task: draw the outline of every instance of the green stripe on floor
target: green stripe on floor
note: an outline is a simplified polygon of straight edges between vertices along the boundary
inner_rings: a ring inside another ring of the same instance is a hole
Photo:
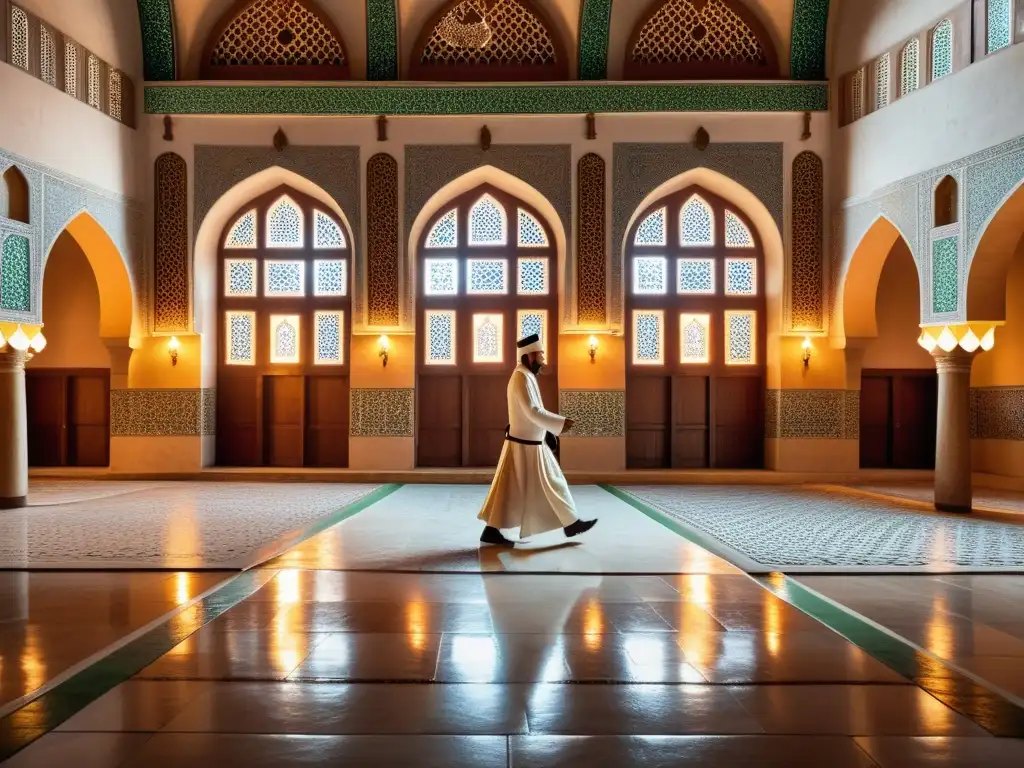
[[[273,578],[274,572],[252,569],[235,576],[152,630],[118,648],[106,656],[0,720],[0,762],[5,761],[37,739],[56,728],[106,693],[127,680],[171,650],[191,635],[255,593]],[[381,487],[304,529],[299,539],[305,540],[349,518],[396,491],[402,484],[390,484]]]

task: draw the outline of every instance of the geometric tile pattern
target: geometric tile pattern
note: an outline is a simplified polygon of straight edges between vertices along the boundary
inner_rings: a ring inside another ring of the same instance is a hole
[[[397,80],[399,74],[398,51],[398,28],[396,0],[366,0],[367,38],[367,81],[380,81]]]
[[[1006,387],[976,388],[971,390],[972,420],[972,437],[979,439],[1024,440],[1024,386]]]
[[[137,0],[141,32],[145,81],[175,81],[175,51],[174,44],[172,0]]]
[[[830,0],[795,0],[793,13],[790,54],[790,79],[795,80],[815,81],[826,79],[826,51],[827,29]]]
[[[933,242],[932,275],[932,311],[936,314],[952,313],[958,311],[958,288],[959,278],[958,255],[958,236],[940,238]]]
[[[607,59],[610,30],[612,0],[582,0],[579,28],[579,80],[603,80],[607,78]]]
[[[1024,527],[1017,524],[910,511],[883,501],[834,495],[812,490],[779,487],[629,486],[620,489],[684,524],[699,530],[764,566],[784,568],[789,566],[918,568],[929,566],[944,569],[1024,569]]]
[[[792,178],[792,213],[790,287],[791,328],[797,330],[819,331],[823,329],[822,295],[824,190],[823,166],[820,158],[812,152],[806,151],[799,154],[793,161]]]
[[[30,242],[28,238],[22,235],[10,234],[3,238],[0,248],[0,310],[6,310],[26,312],[31,311],[31,271]]]
[[[595,153],[587,153],[578,162],[578,216],[576,277],[577,281],[578,323],[602,325],[606,319],[606,197],[605,160]]]
[[[367,164],[367,292],[366,303],[369,326],[399,326],[399,294],[398,172],[396,160],[388,154],[380,153],[370,158]]]
[[[189,327],[189,297],[187,169],[185,161],[177,154],[169,152],[159,156],[155,162],[155,187],[154,318],[154,327],[157,332],[187,331]]]
[[[766,437],[770,439],[859,439],[859,391],[851,390],[825,389],[782,390],[771,389],[766,392]]]
[[[351,435],[362,437],[414,437],[415,422],[414,413],[415,390],[411,388],[352,388],[351,393]]]
[[[575,437],[622,437],[625,433],[625,392],[621,390],[559,390],[559,413],[575,421],[574,429],[566,436]]]
[[[180,389],[112,389],[110,393],[110,435],[115,436],[190,436],[211,435],[215,433],[216,390],[212,388],[184,388]]]

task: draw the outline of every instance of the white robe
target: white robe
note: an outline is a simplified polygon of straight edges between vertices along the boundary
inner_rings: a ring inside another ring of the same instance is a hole
[[[551,450],[543,443],[546,433],[561,434],[566,418],[545,410],[535,375],[520,363],[513,373],[507,388],[507,398],[509,414],[509,434],[522,440],[541,441],[541,445],[526,445],[509,440],[505,441],[491,487],[478,518],[493,527],[501,529],[520,528],[520,536],[525,537],[540,534],[569,525],[577,519],[576,509],[565,478]]]

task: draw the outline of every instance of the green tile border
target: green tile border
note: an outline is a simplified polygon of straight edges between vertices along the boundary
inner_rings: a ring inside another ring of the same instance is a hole
[[[370,81],[393,81],[398,79],[399,68],[398,39],[397,0],[366,0],[367,50],[367,72],[366,79]]]
[[[155,661],[191,635],[252,595],[273,579],[267,572],[253,568],[233,576],[149,631],[134,639],[0,719],[0,762],[4,761],[62,724],[87,706]],[[396,491],[402,484],[387,484],[303,529],[293,546],[349,518]]]
[[[144,75],[146,81],[172,81],[176,79],[174,31],[172,0],[137,0],[143,53]]]
[[[612,0],[583,0],[580,13],[579,32],[579,79],[587,81],[606,79]]]
[[[779,83],[759,84],[746,83],[495,85],[488,86],[418,85],[149,85],[144,88],[145,110],[148,114],[205,115],[260,115],[283,114],[310,115],[444,115],[630,113],[669,112],[791,112],[826,111],[828,107],[828,85],[823,83]]]
[[[790,54],[790,77],[794,80],[824,80],[826,76],[826,54],[828,21],[830,8],[830,0],[795,0],[792,24]]]

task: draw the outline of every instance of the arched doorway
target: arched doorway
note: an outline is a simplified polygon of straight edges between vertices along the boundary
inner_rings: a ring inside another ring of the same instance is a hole
[[[217,464],[228,466],[345,467],[348,463],[349,413],[348,338],[350,319],[351,235],[341,220],[324,204],[288,186],[280,186],[251,200],[229,217],[220,239],[217,281],[218,363]]]
[[[744,468],[764,466],[763,423],[767,324],[763,248],[755,227],[743,212],[706,188],[689,185],[643,208],[627,233],[625,250],[627,373],[627,468]]]
[[[545,403],[557,403],[557,259],[554,234],[542,215],[530,204],[487,183],[453,198],[428,220],[417,243],[417,366],[418,416],[417,465],[441,467],[494,466],[500,453],[507,421],[506,384],[516,362],[516,340],[525,334],[539,333],[547,344],[548,367],[539,380]]]
[[[848,349],[857,351],[860,365],[860,467],[865,468],[928,469],[934,467],[937,411],[937,378],[933,358],[917,342],[920,332],[921,312],[918,270],[909,246],[896,227],[887,218],[878,218],[865,234],[854,254],[843,284],[842,319]]]

